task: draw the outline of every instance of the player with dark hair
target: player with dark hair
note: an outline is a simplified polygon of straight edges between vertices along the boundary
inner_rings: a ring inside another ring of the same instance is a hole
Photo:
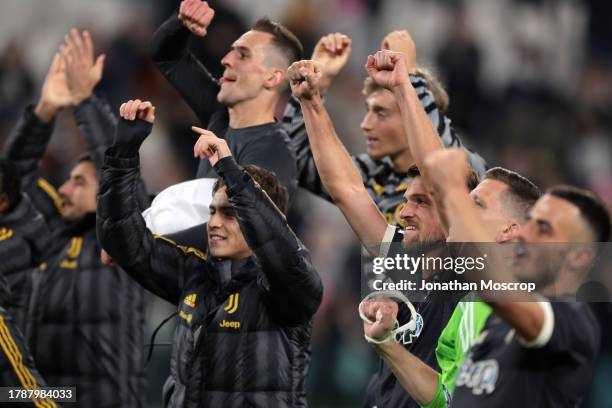
[[[18,167],[8,160],[0,159],[0,385],[7,387],[20,387],[26,389],[36,389],[46,385],[44,381],[36,369],[22,332],[25,325],[25,315],[30,285],[30,270],[43,261],[50,238],[49,230],[41,214],[36,211],[27,196],[21,193],[20,177]],[[55,401],[34,398],[26,406],[51,408],[56,406]]]
[[[295,160],[289,148],[287,136],[281,125],[275,122],[274,113],[282,91],[286,87],[285,72],[292,62],[302,58],[303,48],[298,39],[285,27],[266,18],[262,19],[233,43],[231,49],[221,61],[225,69],[222,77],[218,80],[214,79],[199,60],[187,49],[190,35],[205,36],[214,16],[214,10],[203,0],[182,0],[178,13],[171,16],[154,34],[151,47],[152,57],[160,71],[179,92],[197,116],[202,126],[226,140],[239,165],[254,164],[274,172],[291,194],[297,189]],[[197,173],[197,178],[217,178],[214,169],[205,161],[201,161]]]
[[[487,321],[480,336],[458,372],[452,406],[463,407],[483,406],[570,407],[579,406],[590,382],[599,346],[599,326],[587,304],[575,302],[575,293],[588,272],[597,254],[597,242],[608,241],[610,234],[610,218],[605,206],[595,195],[588,191],[566,186],[557,186],[548,190],[534,205],[518,239],[519,243],[510,270],[505,261],[493,253],[488,261],[488,268],[495,271],[496,281],[501,276],[508,281],[535,283],[539,294],[522,294],[522,302],[507,302],[505,293],[480,292],[494,312]],[[444,205],[445,212],[457,239],[463,242],[484,242],[488,233],[478,221],[477,211],[473,206],[466,190],[461,185],[460,176],[466,169],[465,155],[458,150],[436,152],[426,159],[426,166]],[[483,278],[494,278],[490,270]]]
[[[55,55],[44,82],[40,98],[36,106],[27,107],[5,145],[4,155],[14,161],[21,171],[23,189],[31,199],[36,209],[42,213],[51,230],[48,250],[50,254],[45,263],[31,274],[32,284],[31,300],[27,312],[27,327],[25,333],[37,366],[50,387],[76,387],[77,407],[111,406],[116,407],[142,407],[144,402],[144,291],[117,267],[102,265],[95,227],[98,172],[102,163],[102,153],[109,146],[116,120],[100,97],[93,94],[93,89],[101,78],[104,56],[94,57],[93,43],[88,32],[82,33],[74,29],[68,34],[62,52]],[[68,180],[57,191],[41,177],[41,160],[52,135],[56,116],[60,111],[73,106],[76,121],[88,147],[89,156],[83,156],[71,170]],[[139,207],[143,208],[149,198],[139,193]]]
[[[418,168],[412,165],[406,171],[410,180],[403,194],[405,203],[399,208],[400,227],[390,224],[368,192],[358,169],[337,136],[332,123],[322,103],[319,84],[322,73],[317,63],[312,61],[300,61],[291,66],[288,73],[293,94],[300,102],[309,141],[318,174],[323,185],[333,201],[340,209],[362,243],[370,251],[380,257],[386,257],[390,247],[380,243],[401,243],[408,250],[413,243],[439,249],[446,239],[445,230],[436,210],[436,205]],[[412,316],[421,323],[394,339],[428,364],[436,368],[435,345],[455,307],[457,300],[439,297],[435,293],[425,298],[416,309],[417,316]],[[366,399],[367,406],[416,407],[417,403],[408,395],[397,381],[390,369],[382,362],[369,384]],[[471,173],[461,181],[468,188],[474,188],[479,178]],[[402,322],[410,320],[411,316],[404,312],[397,320]],[[423,273],[423,279],[431,278]]]
[[[286,209],[288,197],[286,190],[269,171],[255,166],[241,169],[233,158],[226,142],[207,130],[197,129],[201,135],[194,148],[194,156],[207,159],[220,176],[210,206],[210,219],[207,225],[208,253],[204,254],[196,249],[179,245],[165,237],[151,234],[140,214],[133,191],[139,177],[138,149],[150,132],[155,118],[153,104],[136,100],[122,104],[120,121],[114,143],[107,152],[98,201],[98,236],[106,251],[133,279],[156,295],[178,306],[180,318],[174,336],[170,375],[163,389],[164,407],[306,407],[305,381],[310,359],[311,320],[322,299],[322,283],[311,263],[308,251],[289,228],[281,208]]]
[[[389,341],[374,345],[375,350],[380,354],[406,392],[421,406],[428,408],[444,408],[450,405],[458,370],[483,328],[491,312],[490,306],[469,295],[458,304],[438,340],[436,355],[439,370],[430,367],[420,359],[397,343]],[[483,180],[469,194],[478,215],[478,221],[487,234],[488,242],[504,243],[511,242],[519,236],[521,226],[526,223],[529,211],[541,195],[540,190],[531,181],[516,173],[500,167],[496,167],[486,172]],[[385,301],[372,301],[363,303],[363,314],[374,322],[380,309],[380,321],[373,324],[364,321],[364,332],[366,336],[376,339],[387,338],[390,331],[394,329],[397,318],[397,308]]]

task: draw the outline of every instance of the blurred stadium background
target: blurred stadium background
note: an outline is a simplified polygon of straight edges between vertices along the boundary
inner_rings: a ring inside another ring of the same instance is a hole
[[[384,35],[393,29],[409,29],[416,43],[418,64],[431,68],[444,81],[451,99],[449,115],[468,146],[486,158],[489,166],[502,165],[526,175],[545,188],[560,181],[594,189],[612,206],[612,4],[608,0],[219,0],[208,1],[217,12],[207,40],[193,40],[192,49],[214,74],[221,73],[220,60],[232,42],[255,20],[265,14],[288,25],[302,40],[309,56],[318,38],[330,32],[342,32],[353,38],[353,55],[329,91],[328,106],[340,137],[352,153],[363,152],[365,145],[359,125],[365,110],[361,90],[366,55],[377,50]],[[127,98],[151,99],[157,106],[158,119],[153,134],[143,148],[143,173],[150,192],[155,193],[172,184],[192,178],[197,164],[192,157],[193,135],[188,126],[197,122],[194,115],[156,70],[147,54],[151,34],[178,6],[179,0],[4,0],[0,18],[0,146],[26,104],[35,102],[52,56],[68,29],[74,27],[91,30],[98,53],[107,53],[104,76],[99,88],[115,109]],[[292,224],[312,251],[325,284],[325,298],[315,320],[312,363],[309,380],[309,400],[314,408],[359,406],[369,376],[374,372],[377,361],[364,340],[356,308],[359,298],[359,247],[341,215],[333,206],[302,191],[292,211]],[[44,163],[46,177],[58,186],[85,147],[70,114],[61,115]],[[612,328],[603,326],[600,364],[587,407],[612,407]],[[158,334],[152,361],[147,365],[149,406],[160,406],[161,385],[167,373],[172,323]],[[148,309],[148,334],[175,308],[151,296]],[[602,316],[612,316],[610,303],[597,306]]]

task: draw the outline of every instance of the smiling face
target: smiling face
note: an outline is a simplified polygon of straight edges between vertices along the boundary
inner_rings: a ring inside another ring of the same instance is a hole
[[[77,164],[72,170],[69,178],[59,189],[59,194],[63,201],[62,217],[68,221],[75,221],[81,219],[88,213],[92,213],[96,211],[96,197],[98,190],[98,180],[94,164],[88,159]]]
[[[239,260],[249,257],[252,253],[245,240],[241,230],[233,208],[229,202],[226,192],[226,187],[222,187],[214,193],[213,198],[209,207],[210,211],[210,218],[207,224],[209,251],[214,257]]]
[[[367,96],[366,101],[366,107],[367,111],[360,125],[366,139],[367,150],[367,154],[371,157],[376,160],[380,159],[386,156],[395,156],[407,150],[408,146],[407,140],[405,134],[399,107],[392,93],[385,89],[380,89]]]
[[[231,49],[220,62],[226,68],[220,81],[221,87],[216,99],[227,107],[232,107],[242,102],[254,99],[270,86],[268,81],[278,68],[273,66],[273,57],[275,53],[271,42],[273,38],[272,34],[259,31],[252,30],[245,33],[233,43]]]
[[[436,242],[445,240],[445,234],[441,223],[432,197],[427,191],[421,177],[419,176],[412,179],[404,196],[405,202],[400,212],[401,223],[404,228],[404,236],[402,242],[405,245],[412,243]]]
[[[523,227],[520,234],[514,261],[515,276],[522,281],[534,282],[541,287],[547,286],[554,282],[562,270],[571,246],[569,242],[589,242],[590,238],[587,224],[583,221],[578,207],[563,199],[547,194],[536,203],[530,213],[528,221]]]

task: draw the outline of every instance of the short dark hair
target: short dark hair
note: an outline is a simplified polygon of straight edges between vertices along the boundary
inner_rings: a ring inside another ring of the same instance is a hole
[[[0,193],[5,193],[7,196],[9,208],[13,207],[19,200],[21,193],[21,177],[19,169],[16,164],[6,159],[0,159]]]
[[[484,180],[495,180],[503,183],[509,187],[505,194],[508,201],[504,200],[503,205],[510,204],[514,213],[523,220],[527,219],[528,213],[535,203],[541,197],[542,192],[535,184],[525,177],[513,171],[500,167],[494,167],[485,172]]]
[[[244,170],[245,170],[269,197],[279,210],[286,215],[288,210],[289,197],[287,188],[283,186],[275,175],[271,172],[261,167],[254,165],[247,165],[245,166],[239,166]],[[220,176],[213,186],[212,193],[213,195],[220,189],[226,186],[225,182]]]
[[[286,59],[289,66],[296,61],[302,60],[304,52],[302,44],[295,34],[282,24],[272,20],[267,17],[263,17],[256,22],[251,28],[253,30],[268,33],[272,35],[272,44],[279,49]]]
[[[610,238],[611,226],[610,214],[602,200],[591,191],[567,185],[559,185],[552,187],[545,192],[549,195],[563,199],[573,204],[579,209],[582,216],[589,226],[592,231],[597,242],[608,242]]]
[[[476,188],[480,181],[478,174],[470,167],[469,173],[466,179],[466,185],[469,191],[471,191]],[[408,177],[413,178],[421,176],[420,170],[417,165],[413,165],[408,169],[407,174]]]

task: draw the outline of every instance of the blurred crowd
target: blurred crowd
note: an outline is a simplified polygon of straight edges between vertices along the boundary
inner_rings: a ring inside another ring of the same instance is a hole
[[[516,170],[544,188],[557,183],[568,183],[594,190],[612,207],[612,40],[612,2],[563,0],[331,0],[211,0],[216,16],[205,42],[194,40],[190,48],[217,77],[223,71],[219,62],[231,43],[259,17],[265,14],[286,24],[302,41],[309,56],[319,37],[338,30],[354,40],[351,60],[331,88],[326,101],[340,137],[351,153],[363,152],[365,145],[359,125],[364,112],[360,95],[366,56],[377,49],[384,34],[395,29],[409,29],[416,43],[419,64],[432,69],[445,83],[451,101],[448,114],[468,146],[487,158],[489,166],[500,165]],[[97,51],[107,55],[103,79],[97,90],[106,96],[115,111],[123,101],[136,97],[156,103],[158,116],[154,132],[141,151],[142,171],[151,194],[194,176],[197,165],[192,153],[195,138],[189,128],[198,119],[154,67],[147,52],[154,29],[178,6],[178,1],[161,0],[99,1],[62,0],[51,3],[24,0],[3,3],[0,61],[0,147],[24,107],[36,100],[44,72],[64,33],[73,26],[92,31]],[[292,212],[291,223],[311,251],[325,286],[324,301],[316,317],[312,344],[313,358],[309,380],[309,398],[314,407],[357,406],[377,360],[362,337],[361,322],[355,313],[359,298],[360,251],[355,238],[335,206],[301,191]],[[71,114],[61,117],[44,161],[45,177],[57,186],[85,148]],[[161,384],[167,373],[171,327],[164,327],[157,337],[154,358],[147,367],[150,407],[159,401]],[[149,331],[174,310],[172,306],[152,297],[148,309]],[[603,343],[601,373],[595,382],[610,383],[612,372],[612,345]],[[611,398],[595,390],[591,402],[594,407]]]

